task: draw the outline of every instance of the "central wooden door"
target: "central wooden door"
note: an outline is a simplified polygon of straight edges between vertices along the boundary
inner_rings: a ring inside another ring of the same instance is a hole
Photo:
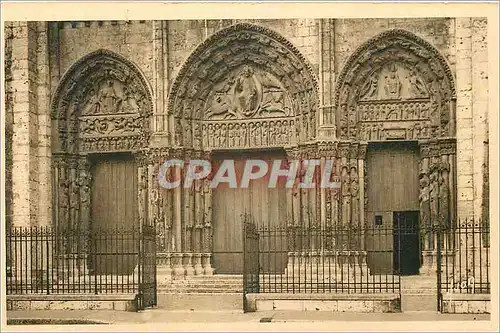
[[[276,188],[268,188],[269,176],[273,161],[286,159],[283,151],[268,152],[217,154],[214,159],[216,168],[225,159],[234,159],[238,186],[234,189],[230,188],[226,182],[220,185],[213,191],[213,214],[214,232],[213,236],[214,260],[214,266],[218,274],[241,274],[243,270],[243,241],[242,214],[251,214],[256,222],[258,228],[278,226],[286,224],[286,190],[284,186],[286,179],[279,176]],[[240,188],[240,184],[245,164],[248,159],[258,159],[267,161],[268,167],[268,172],[265,177],[251,181],[248,188]],[[271,249],[271,244],[266,245],[267,240],[262,240],[260,249],[269,247],[270,251],[276,249]],[[272,247],[277,248],[281,246],[274,240]],[[272,263],[272,267],[282,266],[281,263]],[[263,265],[268,266],[268,262]]]
[[[95,254],[91,259],[93,268],[100,274],[131,274],[137,264],[137,257],[133,254],[137,249],[138,234],[132,234],[132,227],[138,227],[137,215],[137,168],[133,157],[129,155],[114,155],[101,157],[94,162],[92,169],[92,227],[94,236],[93,243]]]

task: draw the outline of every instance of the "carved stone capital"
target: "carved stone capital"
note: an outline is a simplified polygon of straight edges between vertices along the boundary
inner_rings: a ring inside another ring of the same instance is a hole
[[[349,157],[350,147],[350,143],[348,142],[340,142],[338,145],[338,157],[343,158],[347,158]]]
[[[154,164],[158,162],[162,162],[169,157],[171,153],[171,149],[167,147],[157,147],[153,148],[149,148],[148,151],[147,156],[151,164]]]
[[[186,150],[185,148],[175,147],[176,148],[171,148],[171,158],[176,159],[181,159],[181,160],[185,158],[186,154]]]
[[[149,150],[147,149],[143,149],[145,150],[139,150],[134,152],[133,154],[136,162],[138,166],[143,167],[147,166],[149,163]]]
[[[456,154],[456,139],[452,138],[447,138],[449,139],[441,139],[439,142],[440,155],[449,155]]]
[[[358,151],[358,159],[365,160],[366,158],[367,150],[368,146],[366,142],[362,142],[359,144]]]
[[[289,147],[285,148],[285,150],[287,157],[288,160],[297,160],[299,157],[299,148],[296,146],[292,147]]]
[[[334,141],[319,141],[318,144],[319,155],[322,157],[329,158],[335,157],[337,154],[337,147],[338,143]]]

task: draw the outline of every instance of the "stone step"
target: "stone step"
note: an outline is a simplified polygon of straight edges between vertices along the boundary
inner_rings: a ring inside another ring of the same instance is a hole
[[[158,289],[158,293],[167,294],[194,294],[192,293],[198,294],[196,293],[205,294],[217,294],[238,293],[242,293],[244,288],[240,289],[230,289],[214,288],[210,289],[206,288],[194,288],[192,289]]]
[[[437,295],[437,290],[423,289],[421,290],[401,290],[401,294],[404,295]]]
[[[401,296],[401,308],[402,312],[423,311],[437,311],[437,295],[417,294],[406,294]]]
[[[170,282],[172,283],[165,283],[168,285],[184,286],[195,285],[242,285],[244,281],[205,281],[187,280],[182,282],[174,281]]]
[[[212,275],[195,275],[191,276],[194,278],[207,279],[219,278],[228,279],[239,279],[243,277],[243,275],[241,274],[214,274]]]
[[[166,310],[175,311],[183,310],[192,311],[242,311],[243,307],[243,297],[241,293],[192,293],[188,294],[170,293],[159,293],[157,298],[158,308]]]

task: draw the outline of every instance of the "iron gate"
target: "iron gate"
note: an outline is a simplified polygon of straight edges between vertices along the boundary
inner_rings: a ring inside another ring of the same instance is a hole
[[[144,225],[142,227],[139,248],[139,282],[138,305],[138,309],[142,310],[148,307],[152,307],[157,305],[157,289],[156,266],[156,235],[154,226]]]

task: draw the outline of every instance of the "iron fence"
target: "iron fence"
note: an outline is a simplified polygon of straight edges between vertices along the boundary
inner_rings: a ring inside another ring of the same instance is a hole
[[[120,228],[94,229],[85,231],[72,229],[58,229],[50,227],[34,227],[14,227],[7,230],[6,239],[7,261],[6,288],[7,294],[97,294],[120,293],[138,293],[140,281],[144,277],[140,273],[140,265],[142,237],[141,230],[135,227],[127,228]]]
[[[418,229],[373,228],[357,227],[306,228],[295,226],[279,226],[267,227],[257,227],[255,231],[257,241],[245,243],[245,264],[252,261],[249,257],[253,257],[253,262],[258,262],[258,291],[250,292],[271,293],[400,293],[400,275],[399,268],[395,266],[396,248],[395,242],[400,242],[401,234],[418,235]]]
[[[438,246],[440,254],[439,270],[438,270],[440,281],[440,294],[489,294],[491,290],[490,279],[490,230],[488,221],[484,221],[469,219],[461,221],[450,228],[444,229],[439,231]]]
[[[410,225],[400,221],[391,227],[371,225],[367,226],[313,226],[307,227],[294,225],[280,226],[269,226],[261,225],[245,228],[244,249],[244,266],[251,265],[251,268],[245,268],[244,286],[245,292],[262,293],[401,293],[401,275],[435,274],[438,293],[438,302],[443,300],[443,294],[487,294],[491,292],[490,277],[490,230],[488,221],[475,221],[470,219],[451,223],[445,227],[421,228],[417,225]],[[250,272],[253,280],[245,278]],[[253,223],[246,220],[245,225]]]

